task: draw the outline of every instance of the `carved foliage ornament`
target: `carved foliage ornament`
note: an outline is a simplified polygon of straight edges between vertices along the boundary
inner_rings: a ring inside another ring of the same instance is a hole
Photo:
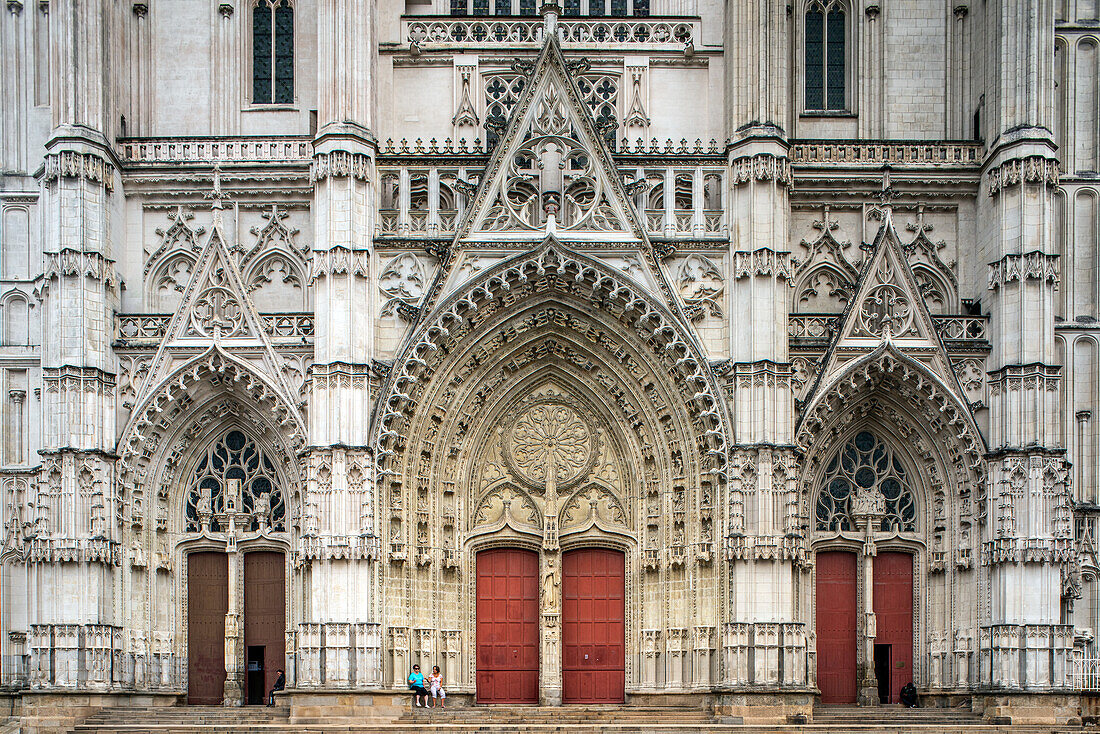
[[[891,336],[904,336],[912,330],[915,314],[915,309],[906,293],[897,285],[892,263],[888,258],[881,258],[876,279],[880,283],[870,289],[859,305],[858,317],[860,325],[855,334],[862,336],[880,337],[888,332]]]

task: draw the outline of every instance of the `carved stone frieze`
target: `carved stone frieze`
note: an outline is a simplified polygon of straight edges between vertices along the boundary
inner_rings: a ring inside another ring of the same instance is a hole
[[[994,196],[1006,189],[1022,184],[1042,184],[1053,188],[1058,186],[1059,178],[1059,164],[1057,160],[1037,155],[1032,155],[1021,158],[1010,159],[991,169],[987,174],[989,195]]]

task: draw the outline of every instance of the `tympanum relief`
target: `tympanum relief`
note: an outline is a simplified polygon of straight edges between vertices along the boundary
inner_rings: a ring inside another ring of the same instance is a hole
[[[519,532],[537,533],[544,536],[544,548],[558,548],[556,533],[565,534],[593,529],[623,532],[630,524],[622,499],[622,470],[599,420],[567,393],[556,388],[547,388],[535,392],[501,420],[489,442],[476,478],[477,498],[471,505],[471,533],[477,535],[507,526]]]

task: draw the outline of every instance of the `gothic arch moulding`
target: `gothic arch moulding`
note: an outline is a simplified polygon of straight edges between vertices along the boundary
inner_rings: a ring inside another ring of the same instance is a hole
[[[820,385],[804,411],[796,430],[796,443],[806,454],[800,490],[805,516],[812,517],[812,494],[829,458],[849,435],[863,425],[875,421],[882,431],[903,440],[920,476],[932,511],[931,521],[936,525],[944,523],[954,504],[959,519],[973,520],[981,510],[985,471],[984,458],[985,444],[966,406],[951,387],[923,364],[903,354],[891,343],[885,342],[872,352],[852,361],[825,383]]]
[[[272,381],[255,371],[253,367],[212,345],[204,352],[185,362],[147,390],[132,412],[119,444],[121,488],[128,497],[129,512],[138,514],[130,520],[137,525],[144,521],[140,508],[147,488],[154,485],[164,500],[164,473],[173,471],[195,443],[200,430],[216,418],[218,406],[247,420],[257,438],[262,438],[287,465],[283,469],[295,487],[300,473],[297,456],[306,443],[305,426],[297,407]]]

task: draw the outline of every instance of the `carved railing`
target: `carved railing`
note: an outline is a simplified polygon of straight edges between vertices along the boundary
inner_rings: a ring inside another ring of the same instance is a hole
[[[954,315],[936,315],[932,317],[935,328],[949,349],[979,348],[988,346],[988,316]],[[790,314],[788,321],[788,333],[792,347],[811,348],[823,348],[830,342],[840,321],[840,315],[822,314]]]
[[[171,314],[117,314],[115,324],[115,342],[120,346],[130,346],[154,344],[162,340],[167,333],[172,318]],[[302,312],[260,314],[260,318],[268,338],[279,341],[287,340],[312,342],[315,322],[314,314]]]
[[[538,46],[543,41],[544,21],[537,17],[512,17],[418,16],[403,19],[405,41],[418,47],[485,45]],[[565,46],[603,48],[609,46],[682,47],[698,42],[699,20],[695,18],[666,18],[610,18],[560,19],[558,25],[558,39]]]
[[[798,140],[793,143],[790,152],[791,162],[796,165],[813,166],[876,167],[885,165],[937,167],[981,166],[983,147],[980,143],[962,142],[913,142],[909,143],[870,141],[842,142],[818,140]]]
[[[432,237],[453,235],[469,202],[473,189],[467,186],[478,182],[482,172],[480,168],[464,168],[460,160],[454,166],[438,165],[431,152],[424,152],[423,157],[387,158],[379,162],[378,171],[380,207],[376,223],[376,235],[391,237]],[[644,181],[646,185],[635,192],[634,201],[643,225],[650,236],[683,239],[712,239],[727,236],[723,199],[727,168],[720,163],[703,165],[695,161],[673,166],[641,160],[618,170],[622,179],[630,183]]]
[[[988,341],[988,317],[963,315],[961,316],[934,316],[933,321],[941,338],[946,342],[964,342],[971,343]]]
[[[1088,691],[1100,691],[1100,658],[1074,655],[1073,659],[1070,684],[1073,690]]]
[[[118,148],[123,164],[129,166],[235,163],[309,164],[313,153],[312,142],[309,137],[266,136],[262,137],[186,137],[134,138],[120,139]]]

